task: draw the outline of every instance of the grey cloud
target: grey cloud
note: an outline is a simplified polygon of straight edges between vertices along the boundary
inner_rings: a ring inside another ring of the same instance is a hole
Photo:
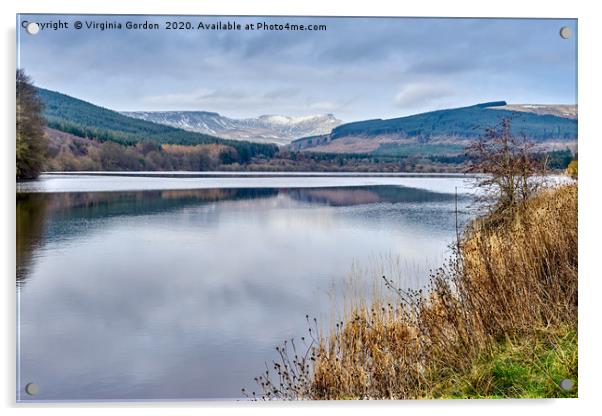
[[[190,31],[128,32],[112,31],[46,32],[34,37],[23,37],[21,43],[21,64],[40,86],[57,90],[117,110],[165,110],[196,106],[238,117],[256,116],[267,113],[288,113],[292,115],[306,115],[318,108],[331,108],[339,118],[347,120],[398,116],[401,104],[405,112],[412,112],[430,105],[457,105],[494,98],[515,102],[575,102],[576,37],[565,42],[557,35],[560,25],[570,25],[577,34],[576,22],[570,20],[480,19],[348,18],[270,17],[203,17],[203,21],[234,20],[242,23],[262,21],[285,23],[322,23],[328,26],[326,32],[218,32]],[[402,93],[400,86],[412,84],[448,85],[463,94],[445,94],[445,99],[437,99],[437,93],[420,88]],[[108,17],[96,16],[97,20],[144,20],[161,21],[163,17]],[[72,21],[78,17],[55,17]]]

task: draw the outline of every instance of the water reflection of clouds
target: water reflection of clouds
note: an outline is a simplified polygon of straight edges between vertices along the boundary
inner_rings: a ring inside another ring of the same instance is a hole
[[[400,254],[408,263],[425,265],[429,257],[440,255],[447,243],[438,227],[453,220],[446,211],[434,209],[419,218],[420,204],[351,205],[344,207],[311,204],[280,195],[275,197],[189,204],[162,212],[97,218],[73,227],[66,212],[55,224],[51,214],[47,221],[57,234],[66,227],[72,233],[69,239],[46,239],[21,294],[21,367],[23,380],[33,380],[41,386],[40,399],[238,397],[240,387],[249,387],[253,377],[262,371],[263,362],[273,358],[273,347],[286,337],[305,335],[305,314],[315,315],[330,309],[326,293],[330,284],[347,278],[354,260],[363,265],[381,253]]]
[[[305,294],[280,285],[265,285],[245,278],[246,273],[239,272],[236,281],[232,278],[220,286],[213,278],[220,277],[209,271],[200,272],[191,278],[180,273],[173,273],[149,280],[147,268],[123,278],[120,273],[123,259],[116,259],[93,279],[83,278],[90,270],[85,266],[75,267],[67,273],[53,276],[54,282],[46,287],[37,287],[35,293],[25,293],[22,311],[23,376],[31,375],[50,397],[83,398],[122,397],[120,385],[135,385],[140,382],[188,384],[192,383],[185,373],[170,374],[174,361],[187,360],[198,361],[197,356],[206,356],[205,360],[194,366],[199,373],[215,372],[226,363],[228,371],[235,370],[228,359],[219,359],[224,349],[236,344],[238,349],[232,356],[246,356],[252,366],[262,363],[266,357],[253,361],[259,354],[271,349],[281,338],[275,339],[274,334],[289,335],[301,327],[281,319],[280,313],[291,312],[301,318],[309,299],[303,299]],[[247,380],[240,379],[234,384],[227,384],[223,377],[213,381],[213,387],[234,395]],[[165,385],[157,397],[179,397],[182,392]],[[103,396],[95,382],[114,382],[113,389]],[[190,397],[211,395],[212,391],[196,386]],[[62,392],[53,389],[66,385],[70,388]],[[139,394],[150,394],[144,388]],[[157,261],[147,266],[156,268]],[[77,251],[76,256],[86,255]]]

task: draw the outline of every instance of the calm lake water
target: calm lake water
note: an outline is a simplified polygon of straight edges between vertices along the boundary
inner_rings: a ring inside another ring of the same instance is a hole
[[[441,266],[455,237],[455,191],[458,187],[461,224],[469,217],[468,179],[457,177],[385,177],[363,176],[339,177],[145,177],[44,175],[40,180],[18,184],[17,202],[18,400],[112,400],[241,398],[241,388],[257,390],[252,379],[266,370],[264,362],[275,359],[275,346],[288,338],[307,335],[306,313],[326,323],[337,304],[330,298],[354,275],[366,288],[378,283],[382,272],[397,280],[402,287],[423,287],[430,269]],[[31,382],[40,386],[38,395],[28,396],[23,387]]]

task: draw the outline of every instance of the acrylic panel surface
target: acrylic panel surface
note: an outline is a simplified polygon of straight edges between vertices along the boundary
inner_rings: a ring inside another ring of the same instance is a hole
[[[17,335],[17,401],[72,401],[305,399],[529,397],[572,397],[576,395],[576,228],[577,126],[577,21],[573,19],[490,19],[106,15],[17,15]],[[475,238],[475,223],[484,227]]]

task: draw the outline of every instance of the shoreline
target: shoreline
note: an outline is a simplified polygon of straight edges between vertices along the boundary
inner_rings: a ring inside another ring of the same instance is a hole
[[[355,178],[360,177],[384,177],[417,178],[470,178],[477,177],[477,174],[467,173],[440,173],[400,172],[396,173],[382,172],[272,172],[266,171],[262,172],[220,171],[107,171],[50,171],[48,172],[43,172],[42,175],[60,176],[105,176],[136,177],[154,177],[177,178],[231,178],[235,177],[246,178],[266,178],[275,177],[280,178],[295,177],[350,177]]]

